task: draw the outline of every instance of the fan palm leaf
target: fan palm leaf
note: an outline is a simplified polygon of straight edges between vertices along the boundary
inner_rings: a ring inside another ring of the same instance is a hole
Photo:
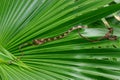
[[[119,31],[120,33],[119,26],[114,28],[114,33],[118,36],[118,40],[114,41],[106,40],[101,40],[97,42],[91,42],[84,39],[79,36],[77,30],[71,32],[67,37],[54,41],[44,43],[46,44],[27,46],[20,49],[18,47],[25,43],[30,42],[35,39],[41,39],[54,37],[59,35],[63,33],[67,30],[74,26],[81,25],[89,25],[94,22],[111,14],[119,10],[120,4],[118,3],[113,5],[105,6],[114,1],[112,0],[57,0],[0,0],[0,80],[92,80],[96,79],[101,80],[107,79],[105,80],[119,79],[120,73],[120,59],[119,61],[120,56],[120,52]],[[89,28],[80,31],[83,35],[88,37],[92,39],[95,39],[104,35],[107,31],[102,25],[93,27]],[[20,56],[20,60],[18,60],[19,58]]]

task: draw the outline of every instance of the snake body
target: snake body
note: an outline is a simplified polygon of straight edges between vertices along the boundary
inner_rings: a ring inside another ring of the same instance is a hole
[[[63,33],[58,36],[53,37],[49,38],[44,38],[46,39],[42,38],[44,39],[36,39],[31,42],[28,42],[23,44],[19,46],[19,50],[20,49],[25,46],[36,45],[44,44],[44,43],[57,40],[61,39],[65,37],[70,33],[75,30],[85,28],[85,26],[75,26],[77,27],[73,27],[68,30],[67,31]]]
[[[92,40],[86,37],[85,37],[81,34],[80,33],[79,29],[85,28],[85,26],[75,26],[77,27],[73,27],[68,30],[62,34],[61,34],[58,36],[49,38],[41,39],[36,39],[29,43],[29,42],[23,44],[19,46],[19,51],[23,53],[22,54],[18,59],[21,59],[23,56],[24,55],[22,50],[20,49],[25,46],[35,45],[39,45],[43,44],[47,42],[53,41],[61,39],[65,37],[70,33],[73,31],[78,29],[78,32],[80,36],[81,37],[91,42],[94,42],[99,41],[103,39],[113,40],[117,40],[117,36],[113,35],[112,32],[113,34],[113,29],[112,28],[108,28],[109,31],[105,34],[106,35],[102,37],[97,39],[98,40]]]
[[[26,43],[25,43],[19,46],[19,48],[21,48],[25,46],[34,45],[38,45],[43,44],[47,42],[53,41],[61,39],[65,37],[70,33],[73,31],[78,29],[78,32],[80,36],[81,37],[91,42],[94,42],[99,41],[103,39],[113,40],[117,40],[117,36],[111,34],[113,34],[113,28],[108,28],[109,31],[105,34],[106,35],[102,37],[95,40],[92,40],[86,37],[85,37],[81,34],[80,33],[79,29],[85,28],[85,26],[75,26],[77,27],[73,27],[68,30],[67,31],[63,33],[58,36],[53,37],[49,38],[37,39],[36,39],[29,43],[30,42]]]
[[[37,39],[33,40],[33,44],[37,45],[41,44],[52,41],[58,40],[63,38],[67,36],[68,34],[77,29],[84,28],[84,26],[75,26],[77,27],[73,27],[68,30],[62,34],[61,34],[58,36],[50,38],[41,39]]]

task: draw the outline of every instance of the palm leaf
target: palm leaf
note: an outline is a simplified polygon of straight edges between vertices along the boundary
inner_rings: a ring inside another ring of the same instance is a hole
[[[38,38],[48,38],[52,37],[57,36],[64,32],[70,28],[77,25],[83,25],[90,24],[117,11],[118,11],[120,7],[119,2],[118,4],[110,5],[106,7],[105,6],[114,0],[77,0],[79,1],[71,0],[0,0],[0,37],[0,80],[91,80],[96,79],[101,80],[105,79],[108,80],[115,79],[119,79],[120,74],[119,70],[120,64],[119,57],[120,59],[119,39],[116,41],[103,40],[95,43],[92,43],[80,37],[77,33],[77,31],[74,31],[64,38],[59,40],[49,42],[41,45],[33,46],[28,46],[23,48],[19,52],[19,46],[26,42],[31,42],[31,40]],[[99,25],[94,28],[88,29],[81,31],[82,34],[92,39],[103,36],[106,32],[105,28]],[[119,38],[119,27],[115,28],[115,33]],[[16,60],[18,57],[23,57],[19,60]],[[98,32],[95,34],[92,32]]]

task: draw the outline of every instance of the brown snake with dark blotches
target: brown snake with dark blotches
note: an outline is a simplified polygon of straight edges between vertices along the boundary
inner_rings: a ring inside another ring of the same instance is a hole
[[[79,29],[82,29],[86,27],[84,26],[75,26],[77,27],[73,27],[68,30],[62,34],[58,36],[50,38],[40,39],[36,39],[31,42],[33,43],[25,43],[19,46],[19,51],[23,53],[22,54],[19,58],[16,59],[20,60],[23,56],[24,55],[22,50],[20,49],[23,47],[29,45],[27,46],[32,45],[39,45],[43,44],[47,42],[53,41],[61,39],[65,37],[70,33],[73,31],[78,29],[78,32],[79,36],[91,42],[95,42],[99,41],[103,39],[113,40],[117,40],[117,36],[113,35],[113,28],[108,28],[108,32],[102,37],[99,38],[95,40],[92,40],[86,37],[81,34]]]

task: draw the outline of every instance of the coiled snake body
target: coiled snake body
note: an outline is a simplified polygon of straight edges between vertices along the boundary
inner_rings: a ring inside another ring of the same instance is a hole
[[[113,28],[108,28],[109,31],[102,37],[95,40],[92,40],[88,38],[83,36],[82,34],[81,36],[79,29],[85,28],[85,26],[75,26],[77,27],[73,27],[68,30],[62,34],[58,36],[50,38],[40,39],[36,39],[29,43],[25,43],[19,46],[19,50],[20,49],[25,46],[30,45],[38,45],[43,44],[47,42],[53,41],[61,39],[65,37],[70,33],[73,31],[78,29],[78,33],[80,36],[81,37],[89,41],[94,42],[99,41],[103,39],[113,40],[117,40],[117,36],[113,35]]]
[[[113,28],[108,28],[109,31],[102,37],[97,39],[98,40],[92,40],[88,38],[81,35],[79,29],[85,28],[85,26],[75,26],[77,27],[73,27],[68,30],[62,34],[58,36],[50,38],[40,39],[36,39],[29,43],[29,42],[23,44],[19,46],[19,50],[22,54],[15,60],[9,62],[9,64],[10,64],[15,61],[18,60],[20,60],[23,56],[24,54],[22,50],[21,49],[22,47],[32,45],[38,45],[43,44],[47,42],[53,41],[64,38],[65,37],[70,33],[73,31],[78,29],[78,32],[80,36],[81,37],[89,41],[94,42],[104,39],[113,40],[117,40],[117,36],[113,35]]]

